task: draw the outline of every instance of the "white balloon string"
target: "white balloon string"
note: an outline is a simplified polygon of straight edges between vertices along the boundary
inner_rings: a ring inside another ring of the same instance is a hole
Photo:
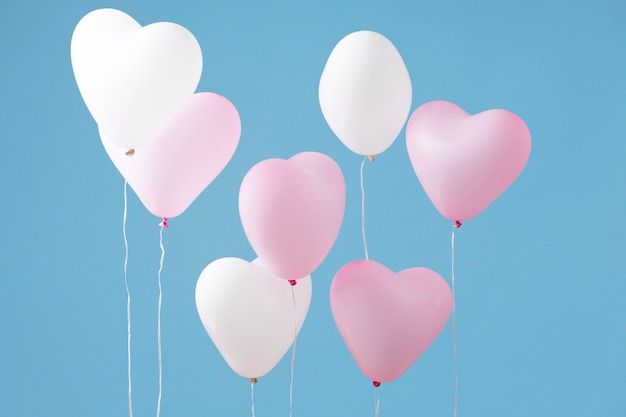
[[[295,357],[296,352],[297,332],[297,315],[296,304],[295,291],[294,287],[296,282],[292,282],[291,285],[291,291],[294,310],[294,339],[292,348],[291,367],[290,390],[289,394],[290,396],[290,409],[289,416],[292,417],[293,413],[293,393],[294,379]]]
[[[254,390],[255,380],[253,379],[251,379],[251,405],[252,417],[255,417],[255,413],[254,396]]]
[[[160,264],[158,272],[158,286],[159,290],[158,305],[157,324],[158,362],[159,380],[157,406],[156,416],[159,417],[160,413],[162,393],[162,359],[161,336],[161,318],[162,296],[161,274],[163,267],[165,252],[163,241],[163,231],[164,227],[160,227],[160,240],[159,242],[161,251]]]
[[[454,411],[454,417],[457,417],[458,405],[458,395],[459,387],[458,376],[457,353],[457,341],[456,318],[456,307],[455,284],[455,229],[460,227],[460,223],[456,222],[453,227],[452,232],[451,244],[452,266],[451,270],[452,294],[452,316],[453,338],[454,367],[455,381]]]
[[[128,184],[125,179],[124,188],[124,199],[123,222],[123,226],[122,230],[125,247],[124,272],[124,279],[127,298],[127,306],[126,310],[127,316],[127,356],[128,390],[129,417],[133,417],[132,406],[132,389],[131,366],[131,317],[130,313],[131,299],[128,283],[127,269],[128,259],[128,242],[126,232],[127,210],[128,203],[127,196],[127,190]]]
[[[374,389],[375,407],[375,417],[379,417],[380,400],[378,387],[375,387]]]
[[[363,173],[365,161],[370,158],[365,157],[361,163],[360,172],[360,183],[362,196],[361,203],[361,225],[363,242],[365,255],[365,260],[369,260],[368,250],[367,245],[366,239],[365,222],[365,198],[364,181],[364,177]]]

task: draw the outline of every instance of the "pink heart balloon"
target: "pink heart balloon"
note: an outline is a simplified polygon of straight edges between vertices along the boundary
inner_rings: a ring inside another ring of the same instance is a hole
[[[330,304],[335,322],[347,346],[363,374],[375,382],[389,382],[399,377],[417,360],[437,337],[447,322],[452,307],[452,297],[449,286],[443,278],[434,271],[424,268],[412,268],[396,273],[377,262],[366,260],[359,260],[347,264],[338,271],[332,282],[330,292]]]
[[[286,279],[295,280],[310,274],[323,260],[333,245],[338,235],[343,218],[345,206],[345,182],[340,168],[329,156],[315,152],[303,152],[287,160],[279,159],[269,159],[261,162],[251,168],[242,181],[239,196],[239,211],[244,230],[251,245],[267,268],[277,276]]]
[[[230,161],[238,145],[241,129],[240,119],[237,110],[230,101],[219,95],[212,93],[199,93],[194,95],[184,108],[156,138],[148,144],[136,150],[132,157],[124,155],[127,150],[113,143],[101,134],[101,139],[106,151],[114,164],[127,181],[147,209],[157,217],[170,218],[177,216],[186,210],[200,193],[211,183]]]
[[[412,165],[423,188],[439,212],[448,219],[458,221],[467,220],[476,216],[490,204],[516,179],[523,169],[530,155],[531,143],[530,133],[524,122],[516,115],[506,110],[489,110],[471,116],[455,104],[445,101],[433,101],[422,105],[413,113],[408,122],[406,130],[407,149]]]

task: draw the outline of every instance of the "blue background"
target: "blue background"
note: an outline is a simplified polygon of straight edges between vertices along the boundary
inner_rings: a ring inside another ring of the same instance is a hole
[[[405,61],[413,82],[413,109],[432,99],[447,99],[474,113],[491,108],[507,108],[525,119],[534,140],[530,160],[518,180],[478,217],[465,223],[457,235],[456,257],[459,391],[459,417],[508,416],[626,416],[626,246],[624,242],[626,197],[626,3],[620,0],[432,1],[156,1],[4,1],[0,7],[0,165],[2,186],[0,196],[0,416],[128,416],[126,374],[126,296],[123,279],[124,247],[122,237],[123,181],[101,146],[96,126],[81,98],[72,73],[69,50],[72,30],[83,15],[102,6],[121,9],[143,24],[170,20],[189,28],[203,49],[204,67],[198,91],[217,92],[235,103],[242,120],[241,143],[230,164],[182,216],[172,219],[164,235],[166,254],[163,275],[163,416],[250,416],[250,384],[227,367],[200,323],[194,301],[195,282],[207,263],[224,256],[255,258],[241,226],[237,206],[238,188],[247,170],[263,159],[312,150],[328,154],[342,167],[347,183],[347,209],[340,235],[329,256],[313,275],[313,301],[297,344],[293,416],[373,416],[372,383],[359,372],[333,322],[327,295],[333,275],[343,264],[363,257],[360,222],[359,156],[349,151],[332,133],[320,112],[317,89],[323,66],[334,45],[347,34],[364,28],[382,33],[395,44]],[[366,219],[370,257],[395,270],[424,265],[450,279],[450,223],[438,214],[424,193],[409,163],[403,131],[391,148],[365,167]],[[134,416],[155,415],[157,393],[156,326],[159,219],[149,214],[129,190],[129,279],[132,296]],[[380,388],[382,416],[452,416],[455,389],[451,322],[435,342],[404,376]],[[257,417],[289,415],[289,355],[255,387]]]

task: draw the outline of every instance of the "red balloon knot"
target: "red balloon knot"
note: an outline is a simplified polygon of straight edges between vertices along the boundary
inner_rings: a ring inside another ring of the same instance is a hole
[[[459,220],[456,220],[454,224],[455,229],[456,228],[460,228],[462,224]]]
[[[378,388],[381,384],[379,381],[374,381],[372,382],[374,387]]]
[[[169,227],[167,218],[163,218],[162,222],[158,225],[164,228],[168,228]]]
[[[288,280],[288,281],[291,286],[295,286],[297,283],[297,281],[295,280]]]

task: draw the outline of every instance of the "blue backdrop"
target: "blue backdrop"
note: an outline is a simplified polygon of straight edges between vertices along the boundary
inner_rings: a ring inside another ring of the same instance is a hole
[[[0,244],[0,416],[128,416],[126,374],[126,297],[123,278],[124,247],[122,237],[123,181],[101,146],[96,125],[82,101],[72,73],[69,50],[73,28],[83,15],[102,6],[123,9],[142,24],[168,20],[188,27],[201,44],[205,65],[198,90],[221,93],[236,105],[242,120],[241,143],[230,164],[184,214],[172,220],[164,235],[166,254],[163,275],[163,416],[250,416],[250,383],[230,371],[201,325],[194,302],[195,281],[207,263],[224,256],[255,258],[242,229],[237,206],[238,188],[247,170],[260,160],[311,150],[328,154],[342,167],[347,183],[347,210],[339,237],[329,256],[313,274],[313,302],[297,343],[293,416],[362,416],[374,414],[372,383],[360,373],[334,325],[328,301],[330,282],[339,267],[362,256],[359,173],[361,158],[344,147],[324,122],[317,96],[319,77],[333,46],[348,33],[366,28],[386,35],[402,54],[413,82],[413,109],[435,98],[452,101],[473,113],[492,108],[510,109],[525,120],[534,139],[530,160],[518,180],[479,217],[465,223],[456,236],[459,411],[461,417],[513,416],[626,417],[626,246],[624,242],[626,198],[626,6],[620,0],[435,1],[167,1],[23,0],[0,5],[0,118],[1,219]],[[450,223],[438,214],[424,193],[407,158],[404,130],[391,148],[365,167],[366,217],[370,257],[395,270],[424,265],[450,279]],[[128,223],[130,289],[132,294],[134,415],[155,415],[158,384],[156,330],[159,219],[149,214],[130,191]],[[433,345],[402,378],[381,387],[381,416],[453,416],[454,363],[450,322]],[[255,386],[257,416],[289,415],[289,356]]]

